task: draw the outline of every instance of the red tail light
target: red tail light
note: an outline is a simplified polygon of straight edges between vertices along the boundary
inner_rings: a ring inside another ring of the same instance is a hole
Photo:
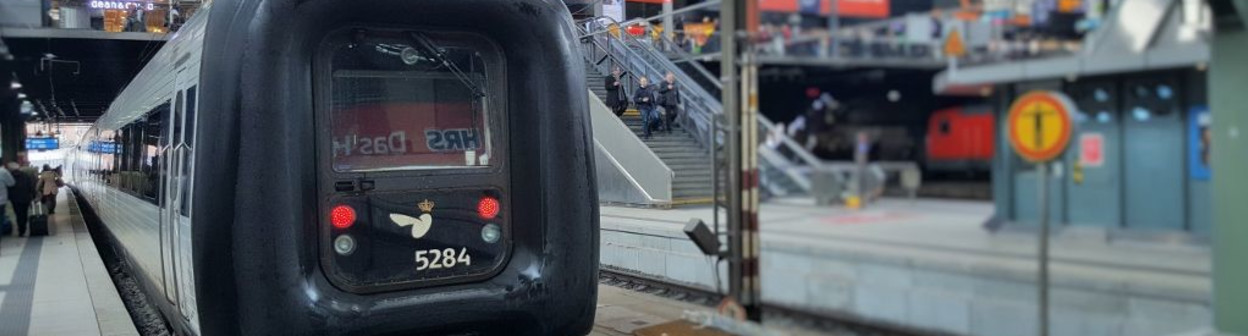
[[[479,202],[478,207],[478,212],[480,217],[484,219],[492,219],[496,217],[499,211],[499,204],[498,200],[492,197],[487,196],[482,198]]]
[[[346,229],[352,226],[356,220],[356,214],[354,209],[347,205],[337,205],[331,210],[330,217],[331,223],[335,228],[342,229]]]

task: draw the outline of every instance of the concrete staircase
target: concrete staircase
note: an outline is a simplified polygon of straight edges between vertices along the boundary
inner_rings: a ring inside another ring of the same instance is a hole
[[[662,131],[654,131],[651,138],[642,140],[674,173],[672,189],[673,197],[673,204],[702,204],[709,203],[712,192],[712,169],[709,154],[689,133],[678,128],[669,133]],[[642,122],[639,115],[626,115],[621,118],[634,133],[640,136],[642,132]]]
[[[671,133],[655,131],[650,139],[642,140],[674,173],[672,189],[672,205],[697,204],[710,204],[712,189],[711,183],[712,175],[709,152],[700,145],[690,133],[680,128],[676,128]],[[587,84],[591,91],[601,99],[606,100],[605,76],[586,63]],[[621,118],[628,127],[640,138],[642,134],[642,122],[637,109],[630,108]]]

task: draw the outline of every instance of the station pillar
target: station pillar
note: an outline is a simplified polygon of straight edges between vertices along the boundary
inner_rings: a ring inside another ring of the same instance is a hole
[[[6,162],[17,160],[18,151],[24,151],[25,135],[25,123],[19,111],[19,106],[16,100],[10,100],[0,99],[0,118],[0,159]]]
[[[1248,208],[1243,206],[1248,197],[1248,163],[1248,95],[1243,95],[1243,88],[1248,87],[1248,52],[1248,16],[1248,1],[1240,0],[1222,1],[1214,0],[1210,3],[1220,8],[1236,7],[1239,15],[1224,12],[1215,19],[1217,23],[1212,45],[1208,87],[1212,118],[1211,168],[1213,172],[1212,194],[1213,216],[1213,303],[1215,328],[1221,333],[1235,335],[1248,335],[1248,271],[1248,264],[1242,260],[1248,253]]]

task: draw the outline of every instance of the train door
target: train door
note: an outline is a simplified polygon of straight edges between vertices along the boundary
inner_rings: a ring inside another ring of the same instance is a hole
[[[1159,76],[1128,81],[1125,86],[1124,104],[1126,112],[1123,122],[1125,224],[1130,229],[1155,230],[1182,230],[1185,222],[1184,203],[1184,125],[1174,78],[1169,76]]]
[[[190,320],[196,315],[191,247],[192,223],[190,216],[191,204],[190,200],[193,172],[193,156],[197,99],[197,86],[192,82],[181,91],[184,95],[184,105],[180,119],[182,123],[181,134],[172,141],[176,141],[175,154],[178,169],[171,171],[172,180],[179,181],[173,187],[173,196],[177,199],[170,207],[175,229],[174,248],[176,272],[178,283],[179,305],[183,318]],[[196,323],[192,322],[190,326],[195,327]]]
[[[1073,119],[1077,127],[1068,150],[1070,159],[1067,166],[1070,172],[1066,177],[1068,196],[1066,200],[1068,221],[1072,226],[1117,227],[1122,221],[1119,183],[1121,162],[1120,141],[1121,137],[1119,105],[1119,90],[1113,81],[1081,83],[1072,87],[1068,92],[1077,107]]]
[[[171,178],[169,173],[176,163],[174,159],[173,140],[178,131],[174,130],[180,123],[180,118],[183,101],[183,97],[180,90],[174,94],[173,104],[166,119],[170,127],[163,128],[160,140],[160,192],[158,196],[158,205],[160,217],[159,229],[163,278],[162,282],[166,299],[176,304],[177,298],[175,286],[176,282],[174,268],[175,264],[173,239],[175,235],[172,224],[171,216],[172,212],[170,208],[172,196],[170,192],[174,183]]]
[[[194,84],[186,68],[179,70],[175,82],[175,95],[166,149],[163,156],[166,163],[163,168],[164,184],[164,193],[161,197],[161,209],[162,247],[165,275],[165,293],[168,299],[177,306],[183,318],[189,317],[193,310],[193,302],[187,299],[194,287],[190,283],[189,269],[190,265],[189,240],[190,230],[188,188],[190,147],[187,140],[190,126],[196,103]]]

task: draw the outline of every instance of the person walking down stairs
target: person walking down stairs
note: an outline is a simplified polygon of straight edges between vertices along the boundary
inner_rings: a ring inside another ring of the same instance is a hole
[[[678,116],[678,106],[680,102],[680,98],[679,91],[675,82],[675,76],[672,71],[667,72],[659,90],[659,103],[663,108],[665,116],[663,122],[664,128],[670,135],[673,126]]]
[[[622,116],[628,108],[628,100],[627,95],[624,90],[623,84],[624,72],[617,66],[612,69],[612,76],[605,78],[606,98],[606,104],[613,112],[617,117]]]
[[[635,105],[640,112],[642,119],[642,127],[643,139],[649,139],[653,128],[660,122],[655,102],[655,93],[653,88],[649,86],[648,79],[642,75],[639,79],[640,87],[634,92],[633,101]]]

